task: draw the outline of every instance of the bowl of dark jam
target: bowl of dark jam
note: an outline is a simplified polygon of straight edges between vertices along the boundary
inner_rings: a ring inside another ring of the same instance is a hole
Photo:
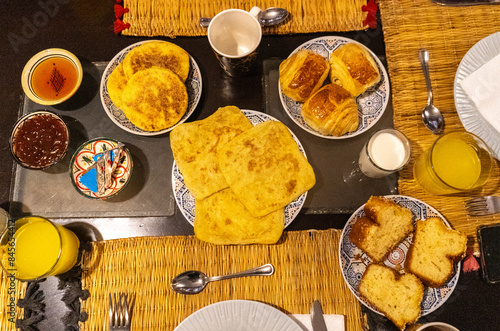
[[[65,156],[69,142],[69,131],[63,119],[56,114],[45,110],[40,110],[25,115],[16,122],[12,131],[10,139],[10,144],[11,152],[16,162],[23,167],[30,169],[45,169],[56,164]]]

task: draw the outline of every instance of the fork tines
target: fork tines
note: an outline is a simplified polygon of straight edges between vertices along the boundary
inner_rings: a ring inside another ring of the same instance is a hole
[[[130,314],[128,305],[127,300],[127,294],[118,294],[118,301],[117,299],[117,295],[113,293],[113,300],[111,294],[109,294],[109,330],[130,330]]]
[[[480,216],[492,214],[499,212],[497,211],[494,204],[489,197],[478,197],[470,199],[465,202],[465,207],[468,213],[472,216]]]

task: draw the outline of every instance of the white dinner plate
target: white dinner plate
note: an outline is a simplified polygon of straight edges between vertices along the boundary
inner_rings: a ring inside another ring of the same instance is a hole
[[[496,159],[500,160],[500,134],[480,113],[476,108],[474,104],[468,97],[459,83],[466,77],[478,69],[484,64],[500,53],[500,31],[481,40],[472,47],[465,55],[459,65],[456,74],[454,82],[454,99],[457,112],[462,123],[467,131],[475,134],[485,141],[492,151]]]
[[[350,232],[355,221],[364,215],[364,204],[355,211],[346,224],[341,235],[339,250],[339,257],[343,276],[349,288],[359,301],[374,312],[381,314],[378,310],[362,298],[358,290],[359,285],[361,278],[367,267],[373,261],[365,253],[351,242],[349,238]],[[427,315],[437,309],[448,299],[455,288],[458,282],[460,267],[460,262],[455,265],[456,272],[452,278],[444,285],[438,288],[425,287],[423,299],[421,305],[421,316]],[[412,211],[414,223],[418,220],[424,220],[430,217],[438,217],[442,219],[448,227],[451,227],[448,221],[437,211],[434,208],[423,202],[414,198],[400,195],[390,195],[385,197]],[[413,237],[412,233],[396,248],[393,250],[383,262],[388,267],[400,269],[404,268],[404,264],[407,252]]]
[[[331,53],[341,46],[347,43],[357,43],[370,52],[380,71],[381,78],[379,83],[356,98],[356,102],[358,106],[359,125],[357,130],[345,134],[339,137],[329,135],[325,135],[315,130],[306,123],[301,115],[302,103],[294,100],[283,94],[278,80],[278,86],[281,102],[286,112],[291,119],[304,130],[314,135],[328,139],[344,139],[356,136],[370,129],[382,116],[388,104],[390,93],[390,88],[389,77],[384,66],[376,55],[372,51],[362,44],[354,40],[348,38],[336,36],[326,36],[313,39],[304,43],[295,49],[290,55],[304,49],[312,51],[319,54],[328,59]]]
[[[195,199],[185,185],[182,174],[174,161],[172,169],[172,183],[175,199],[180,210],[188,222],[194,225],[195,209]],[[300,196],[285,207],[285,227],[287,227],[299,213],[307,197],[307,191]],[[278,120],[271,116],[261,112],[250,110],[241,110],[254,126],[260,123],[271,120],[278,121]],[[306,157],[305,151],[299,140],[291,130],[290,131],[300,150]]]
[[[188,107],[186,112],[179,122],[168,128],[157,131],[147,131],[139,128],[132,124],[120,108],[114,104],[109,96],[107,85],[108,78],[111,73],[132,49],[146,43],[161,40],[149,40],[139,42],[131,45],[119,52],[109,63],[105,69],[101,79],[100,92],[101,102],[106,113],[114,123],[124,130],[137,135],[149,136],[158,135],[171,131],[174,127],[186,121],[194,111],[200,99],[202,91],[202,79],[200,70],[197,64],[193,58],[189,55],[190,63],[190,68],[188,76],[185,83],[188,95]]]
[[[266,304],[255,301],[243,300],[229,300],[212,304],[200,309],[189,316],[174,329],[174,331],[278,331],[303,331],[301,327],[288,316],[282,312]]]

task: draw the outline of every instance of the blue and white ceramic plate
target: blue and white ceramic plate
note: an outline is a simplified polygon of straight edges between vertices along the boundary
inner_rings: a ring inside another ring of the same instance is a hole
[[[190,331],[194,330],[217,331],[236,331],[240,330],[251,331],[302,331],[302,328],[289,316],[275,308],[266,304],[260,302],[247,300],[229,300],[212,304],[204,307],[190,315],[176,327],[174,331]]]
[[[280,84],[278,83],[280,99],[285,111],[294,122],[306,131],[317,136],[328,139],[344,139],[356,136],[366,131],[374,125],[382,116],[388,104],[390,93],[389,77],[384,66],[376,55],[365,46],[358,42],[348,38],[336,36],[326,36],[310,40],[296,48],[290,55],[304,49],[312,51],[321,55],[328,59],[331,53],[341,46],[348,43],[357,43],[369,51],[378,66],[381,75],[381,79],[379,83],[356,98],[358,109],[359,125],[357,130],[346,134],[340,137],[325,135],[315,130],[306,123],[301,115],[302,103],[294,100],[283,94]]]
[[[121,109],[114,104],[109,96],[107,85],[108,78],[111,73],[132,49],[145,43],[160,40],[150,40],[136,43],[127,47],[118,53],[109,63],[103,73],[100,86],[100,96],[103,107],[106,113],[114,123],[124,130],[137,135],[149,136],[158,135],[171,131],[174,127],[186,121],[196,108],[200,99],[202,91],[202,79],[200,70],[194,59],[190,55],[190,70],[185,83],[188,95],[188,107],[186,112],[179,122],[168,128],[157,131],[147,131],[139,128],[130,122]]]
[[[355,211],[346,224],[343,230],[341,237],[339,251],[340,262],[343,276],[349,288],[356,297],[367,307],[373,311],[382,315],[383,314],[373,307],[361,297],[358,289],[361,278],[367,267],[373,261],[364,252],[353,244],[349,239],[349,235],[353,225],[356,220],[364,215],[364,204]],[[455,265],[456,272],[449,282],[439,288],[435,288],[425,287],[423,299],[421,305],[421,316],[427,315],[441,306],[449,297],[455,288],[458,282],[460,266],[460,262]],[[385,197],[412,211],[414,224],[418,220],[424,220],[430,217],[440,217],[450,229],[451,227],[448,221],[437,211],[432,207],[421,201],[410,197],[398,195],[385,196]],[[387,266],[401,270],[403,269],[408,249],[412,241],[413,234],[411,234],[395,249],[389,254],[383,263]]]
[[[178,168],[175,161],[174,161],[172,169],[172,185],[175,198],[177,205],[188,222],[194,225],[195,209],[195,199],[191,193],[185,185],[182,174]],[[300,196],[285,207],[285,228],[293,221],[300,211],[307,197],[307,191]],[[241,110],[254,126],[260,123],[271,120],[278,121],[277,119],[264,113],[251,110]],[[299,140],[291,130],[290,131],[300,150],[306,157],[305,151]]]

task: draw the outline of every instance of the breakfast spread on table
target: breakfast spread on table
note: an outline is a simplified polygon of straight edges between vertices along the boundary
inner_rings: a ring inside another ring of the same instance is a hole
[[[188,78],[194,70],[189,53],[174,43],[153,40],[128,49],[103,81],[110,100],[135,127],[146,132],[159,133],[170,131],[169,140],[174,162],[172,169],[173,185],[185,187],[184,195],[194,198],[184,205],[177,203],[183,213],[187,208],[192,213],[195,238],[210,244],[223,245],[278,244],[285,228],[297,214],[290,218],[286,208],[300,198],[296,213],[302,208],[307,192],[315,186],[317,178],[313,166],[306,157],[304,149],[289,127],[274,118],[252,121],[248,112],[231,105],[222,105],[206,118],[183,123],[196,107],[201,91],[201,81],[194,101]],[[368,201],[353,214],[343,230],[339,251],[342,273],[349,288],[360,301],[370,309],[385,316],[401,330],[437,308],[446,301],[456,285],[461,261],[466,255],[467,235],[453,229],[448,221],[424,202],[406,196],[371,196]],[[362,116],[360,98],[384,84],[382,90],[388,89],[387,74],[369,49],[352,40],[325,52],[307,49],[296,50],[279,65],[279,92],[299,106],[301,121],[321,136],[347,137],[357,131],[363,132],[369,128]],[[122,142],[103,137],[91,139],[80,146],[74,154],[70,164],[71,180],[76,189],[84,196],[98,200],[111,198],[124,188],[132,174],[132,155]],[[42,120],[55,121],[55,133],[43,131],[40,135],[56,140],[51,160],[23,148],[34,146],[22,139],[37,131],[26,128],[28,121],[18,128],[11,141],[13,154],[20,164],[34,157],[37,169],[55,164],[65,155],[69,134],[63,120],[49,115],[41,115],[34,120],[38,126],[48,126]],[[387,94],[378,104],[377,114],[372,121],[376,122],[385,109]],[[423,307],[430,297],[435,299],[431,308]],[[102,93],[103,106],[107,96]]]

